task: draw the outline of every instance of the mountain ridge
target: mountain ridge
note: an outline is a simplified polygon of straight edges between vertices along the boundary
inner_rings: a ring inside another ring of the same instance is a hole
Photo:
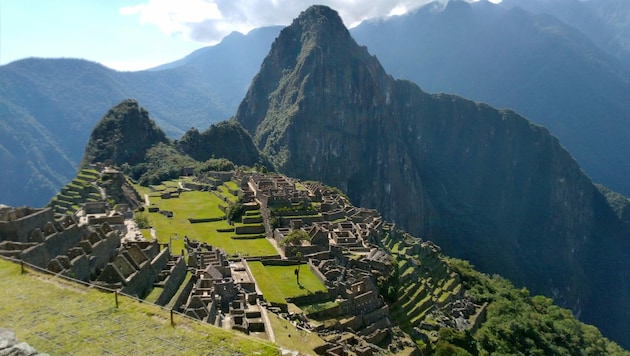
[[[627,269],[628,227],[617,218],[604,197],[594,186],[572,157],[546,129],[530,122],[509,110],[500,111],[453,95],[424,93],[412,82],[393,79],[367,50],[357,45],[347,31],[334,31],[341,18],[316,6],[304,12],[276,40],[237,112],[236,118],[253,136],[258,147],[272,159],[281,172],[298,178],[318,180],[341,188],[355,204],[377,209],[387,218],[414,234],[436,241],[449,254],[469,260],[486,272],[502,272],[519,285],[524,285],[535,292],[554,296],[559,302],[617,339],[630,329],[622,315],[611,315],[626,303],[619,296],[607,304],[600,302],[610,296],[599,296],[593,286],[619,278]],[[314,40],[302,26],[303,21],[312,23],[321,33]],[[608,257],[611,265],[590,269],[584,265]],[[629,292],[617,283],[609,293],[620,296]],[[600,317],[607,316],[607,325]]]
[[[609,85],[610,76],[588,75],[596,69],[587,69],[580,53],[567,55],[550,62],[547,58],[550,49],[558,53],[569,53],[557,50],[566,47],[552,31],[565,30],[567,26],[545,20],[538,21],[549,30],[545,37],[505,15],[507,7],[480,1],[473,4],[451,4],[445,29],[440,23],[445,11],[442,6],[428,5],[407,16],[391,17],[373,30],[374,22],[366,22],[350,31],[360,44],[367,45],[394,77],[410,79],[429,92],[450,92],[499,107],[508,107],[549,128],[571,152],[594,180],[626,195],[630,194],[625,178],[630,170],[622,152],[630,151],[625,139],[630,132],[626,94],[630,89],[615,78]],[[198,50],[188,60],[161,70],[120,73],[93,63],[69,59],[29,59],[0,66],[0,105],[11,123],[0,128],[2,142],[16,142],[3,146],[0,163],[9,170],[29,181],[28,187],[14,184],[9,174],[0,181],[3,192],[0,201],[13,205],[27,204],[40,206],[75,174],[91,128],[104,111],[125,98],[134,98],[143,103],[170,138],[179,137],[192,126],[203,129],[234,114],[280,27],[252,30],[248,35],[233,35],[218,45]],[[535,17],[533,4],[523,15],[526,19]],[[38,137],[30,137],[29,131],[49,131]],[[417,51],[420,55],[398,50],[401,48]],[[441,47],[426,39],[440,39]],[[558,71],[569,74],[562,78],[556,78]],[[456,28],[469,23],[462,33]],[[36,110],[40,103],[45,104],[45,110]],[[568,24],[585,31],[574,22]],[[543,38],[548,45],[540,48]],[[502,59],[509,54],[513,60]],[[611,64],[613,71],[619,66]],[[30,149],[37,152],[29,156]]]

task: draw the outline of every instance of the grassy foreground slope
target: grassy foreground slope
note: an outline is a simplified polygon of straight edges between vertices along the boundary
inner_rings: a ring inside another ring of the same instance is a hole
[[[21,274],[20,265],[0,259],[0,326],[14,330],[19,340],[27,342],[39,351],[51,354],[104,354],[129,355],[133,354],[192,355],[206,354],[219,355],[279,355],[277,347],[272,344],[240,334],[230,332],[177,315],[174,316],[175,325],[171,326],[169,312],[154,305],[119,296],[119,307],[116,308],[114,295],[89,288],[52,276],[28,270],[26,274]]]

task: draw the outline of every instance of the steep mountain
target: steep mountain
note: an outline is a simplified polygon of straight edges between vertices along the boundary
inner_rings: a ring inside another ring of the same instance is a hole
[[[149,116],[149,112],[132,99],[126,99],[113,107],[99,120],[92,131],[81,162],[81,168],[101,162],[115,165],[141,185],[158,184],[162,181],[179,177],[185,168],[200,171],[233,169],[234,165],[265,166],[268,170],[273,168],[272,163],[262,155],[253,142],[251,137],[238,122],[233,120],[216,123],[202,133],[192,127],[180,140],[171,141]]]
[[[211,124],[231,117],[279,30],[275,28],[252,31],[249,35],[232,34],[218,45],[202,49],[190,55],[185,61],[159,70],[135,72],[118,72],[88,61],[72,59],[46,59],[34,58],[17,61],[0,67],[0,164],[4,168],[0,174],[0,202],[4,204],[42,206],[65,184],[75,175],[91,130],[98,119],[111,107],[126,98],[134,98],[142,103],[171,138],[179,137],[192,126],[206,128]]]
[[[92,163],[109,161],[118,166],[124,163],[134,165],[144,162],[147,150],[159,143],[170,143],[163,131],[157,127],[154,121],[150,119],[147,111],[139,106],[136,100],[124,100],[109,110],[99,121],[93,129],[82,160],[82,166]]]
[[[392,78],[366,49],[357,45],[334,10],[315,5],[302,14],[276,38],[235,117],[254,137],[255,142],[283,173],[305,179],[319,180],[342,189],[356,205],[379,209],[387,219],[417,235],[435,240],[447,254],[469,260],[483,271],[501,274],[535,292],[551,296],[560,304],[571,308],[582,320],[599,326],[604,334],[628,346],[624,336],[630,334],[630,285],[626,282],[630,268],[630,234],[603,196],[570,155],[545,128],[535,125],[512,111],[499,110],[452,95],[425,93],[411,82]]]
[[[271,162],[267,159],[262,157],[259,151],[253,142],[248,132],[235,120],[221,122],[211,125],[208,129],[201,133],[195,128],[189,129],[178,142],[178,148],[184,153],[198,161],[205,161],[212,158],[224,158],[242,165],[252,166],[259,164],[272,168]]]
[[[427,91],[453,93],[500,108],[511,108],[549,129],[572,154],[592,179],[626,195],[630,195],[630,185],[627,179],[630,174],[630,142],[627,138],[630,134],[630,72],[626,63],[610,55],[584,33],[548,14],[532,14],[516,6],[533,5],[536,1],[514,2],[514,7],[491,4],[485,1],[471,4],[461,1],[450,1],[446,7],[434,4],[425,6],[414,13],[381,21],[365,23],[351,31],[357,42],[367,46],[394,77],[414,81]],[[568,1],[541,1],[548,5],[566,9],[561,4],[577,3],[599,5],[600,1]],[[625,1],[626,14],[630,9],[630,3]]]

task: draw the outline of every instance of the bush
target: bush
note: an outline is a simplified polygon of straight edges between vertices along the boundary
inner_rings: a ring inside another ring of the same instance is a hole
[[[143,213],[138,213],[134,214],[134,221],[138,227],[138,228],[142,229],[146,229],[150,227],[150,223],[149,219],[147,215]]]
[[[245,211],[245,209],[241,202],[236,202],[228,207],[227,212],[226,214],[229,221],[234,222],[238,222],[242,220],[242,216],[244,215]]]

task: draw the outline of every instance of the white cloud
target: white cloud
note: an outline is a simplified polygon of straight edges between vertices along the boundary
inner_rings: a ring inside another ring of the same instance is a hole
[[[149,0],[143,4],[121,8],[120,13],[124,15],[139,15],[141,23],[157,25],[167,34],[182,34],[185,38],[204,43],[216,43],[232,31],[237,31],[245,33],[252,29],[264,26],[279,25],[287,25],[304,10],[314,3],[310,0],[181,0],[177,1],[167,0]],[[338,11],[347,27],[354,27],[364,20],[372,18],[400,15],[413,10],[432,0],[320,0],[318,4],[326,5]],[[495,3],[502,0],[490,0]],[[443,2],[448,0],[437,0]]]
[[[187,37],[189,36],[190,28],[206,21],[221,21],[222,17],[220,12],[216,3],[212,1],[198,0],[180,0],[176,2],[168,0],[150,0],[146,3],[124,7],[119,10],[120,14],[125,15],[139,15],[140,24],[151,24],[156,25],[169,35],[176,34],[182,34]]]

